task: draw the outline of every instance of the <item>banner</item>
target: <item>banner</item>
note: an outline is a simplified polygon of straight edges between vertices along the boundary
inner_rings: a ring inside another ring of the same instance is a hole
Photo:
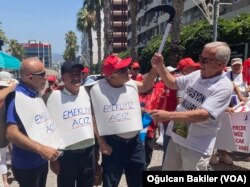
[[[221,127],[219,131],[218,132],[216,140],[215,149],[220,149],[234,151],[249,153],[250,151],[249,147],[250,145],[250,111],[245,111],[247,112],[236,112],[232,114],[226,113],[223,114],[221,120]]]

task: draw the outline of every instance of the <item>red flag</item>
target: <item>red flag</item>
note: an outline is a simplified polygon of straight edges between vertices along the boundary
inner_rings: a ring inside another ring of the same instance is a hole
[[[246,81],[249,86],[250,84],[250,58],[246,59],[243,63],[243,72],[242,70],[243,76],[243,80],[245,83]]]

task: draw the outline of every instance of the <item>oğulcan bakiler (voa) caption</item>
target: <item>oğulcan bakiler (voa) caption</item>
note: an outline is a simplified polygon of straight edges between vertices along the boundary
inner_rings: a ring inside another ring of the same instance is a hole
[[[173,176],[165,175],[165,176],[154,174],[156,175],[150,174],[143,179],[147,179],[143,181],[147,183],[148,184],[152,184],[171,183],[218,183],[220,184],[231,183],[246,184],[247,182],[247,176],[243,174],[242,175],[238,174],[227,174],[223,175],[223,174],[217,176],[203,175],[195,175],[187,174],[184,176]]]

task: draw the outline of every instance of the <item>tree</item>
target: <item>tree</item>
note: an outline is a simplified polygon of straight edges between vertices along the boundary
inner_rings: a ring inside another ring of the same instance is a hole
[[[17,40],[12,39],[12,40],[9,41],[9,46],[7,50],[7,52],[8,52],[13,56],[19,59],[20,60],[22,60],[24,57],[24,49],[21,44],[18,43]]]
[[[4,33],[4,32],[1,28],[0,26],[0,39],[1,39],[5,42],[9,41],[8,40]],[[0,21],[0,25],[1,27],[1,23]]]
[[[184,6],[184,1],[182,0],[175,0],[171,2],[173,2],[173,6],[175,10],[175,16],[174,20],[172,24],[171,31],[171,37],[170,52],[168,60],[167,58],[168,64],[169,65],[176,67],[177,64],[180,59],[182,58],[183,48],[180,44],[180,40],[179,35],[181,30],[183,14]]]
[[[102,24],[101,15],[101,10],[103,6],[103,0],[95,0],[96,14],[96,26],[97,38],[98,54],[98,65],[102,60],[102,55],[101,57],[102,52],[101,45],[102,47],[101,34],[101,22]]]
[[[82,8],[77,14],[77,29],[82,32],[86,32],[88,35],[89,54],[90,60],[89,64],[90,72],[91,74],[93,71],[93,49],[92,33],[91,29],[94,25],[95,19],[95,12],[93,10],[89,10],[86,8]]]
[[[111,4],[112,6],[111,0],[105,0],[104,3],[104,34],[104,58],[111,54],[112,54],[113,50],[112,45],[113,38],[112,34],[111,21]]]
[[[0,26],[0,41],[1,39],[0,43],[1,41],[0,48],[0,52],[2,49],[1,48],[4,43],[4,42],[8,42],[8,40],[4,33],[4,32],[1,28]],[[0,25],[1,27],[1,23],[0,21]]]
[[[181,44],[185,47],[185,51],[184,56],[189,56],[193,58],[193,59],[197,61],[198,57],[201,52],[203,47],[206,43],[211,42],[213,37],[213,32],[212,27],[206,20],[202,20],[192,24],[184,27],[181,32],[180,36],[181,40]],[[250,13],[245,13],[237,16],[232,19],[226,19],[220,18],[218,21],[218,41],[224,41],[231,45],[241,43],[246,43],[250,44]],[[248,49],[248,54],[250,54],[250,49]]]
[[[66,48],[64,52],[63,57],[65,61],[75,61],[76,59],[76,53],[78,52],[79,46],[77,44],[77,37],[73,31],[69,31],[69,32],[65,34]]]
[[[137,43],[137,2],[138,4],[137,0],[130,0],[129,3],[130,7],[131,23],[131,40],[130,44],[131,52],[131,57],[134,59],[132,60],[137,60],[138,56],[137,55],[137,51],[136,47]]]

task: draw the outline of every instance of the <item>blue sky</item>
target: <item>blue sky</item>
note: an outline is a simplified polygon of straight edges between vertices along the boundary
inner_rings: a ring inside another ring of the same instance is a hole
[[[51,43],[52,47],[52,53],[60,53],[62,54],[65,49],[65,33],[71,30],[75,32],[78,38],[78,44],[80,45],[81,38],[81,34],[76,28],[76,15],[82,6],[84,0],[44,0],[40,1],[34,0],[0,0],[0,16],[1,28],[4,32],[8,39],[15,39],[22,43],[28,40],[38,40],[42,42],[47,42]]]

